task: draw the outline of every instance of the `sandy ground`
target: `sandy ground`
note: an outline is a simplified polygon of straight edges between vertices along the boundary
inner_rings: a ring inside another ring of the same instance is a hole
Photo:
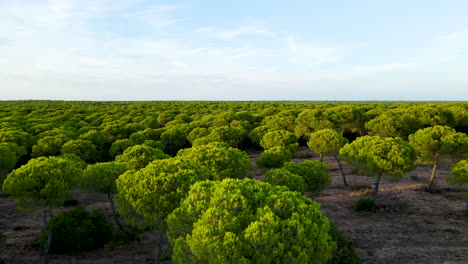
[[[448,186],[445,182],[445,178],[449,173],[449,165],[442,166],[438,172],[438,191],[434,193],[424,191],[432,168],[422,165],[398,183],[388,183],[383,181],[379,195],[379,208],[376,212],[366,213],[357,213],[352,209],[358,198],[370,196],[369,188],[373,185],[373,178],[353,174],[351,168],[345,165],[349,186],[344,188],[337,164],[332,157],[323,160],[331,167],[332,184],[322,195],[314,200],[321,204],[323,213],[332,220],[354,246],[358,254],[365,263],[468,263],[468,218],[463,216],[464,201],[460,192],[460,188]],[[42,252],[37,246],[36,240],[41,226],[41,212],[25,213],[17,211],[13,200],[0,195],[0,229],[7,237],[7,247],[0,251],[0,263],[41,263]],[[106,247],[102,249],[74,255],[53,255],[50,263],[71,263],[75,264],[94,263],[151,263],[154,244],[154,235],[150,232],[143,232],[140,240],[115,248]],[[75,198],[89,209],[103,209],[110,215],[105,196],[77,193]],[[317,160],[317,156],[304,147],[293,161],[300,162],[306,159]],[[261,180],[263,176],[263,171],[253,166],[254,178]],[[253,165],[261,152],[257,151],[247,151],[253,160]]]

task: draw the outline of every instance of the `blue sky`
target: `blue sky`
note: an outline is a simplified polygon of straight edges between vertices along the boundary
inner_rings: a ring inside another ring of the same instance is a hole
[[[468,100],[468,1],[397,1],[200,1],[60,0],[0,0],[0,100],[31,99],[89,100]]]

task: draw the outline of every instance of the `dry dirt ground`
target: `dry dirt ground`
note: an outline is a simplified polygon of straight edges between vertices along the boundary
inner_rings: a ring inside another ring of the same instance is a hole
[[[334,159],[326,157],[324,161],[331,167],[332,184],[322,195],[314,200],[321,204],[323,213],[331,219],[353,245],[364,263],[468,263],[468,218],[463,216],[464,201],[459,188],[448,186],[445,182],[445,177],[449,175],[449,165],[442,166],[438,172],[438,191],[430,194],[424,190],[432,168],[425,166],[421,166],[397,183],[382,182],[379,197],[379,209],[375,212],[359,213],[351,209],[359,198],[369,196],[369,189],[372,185],[373,178],[355,175],[349,166],[344,166],[350,186],[344,188],[338,167]],[[41,212],[23,213],[17,211],[13,201],[0,195],[0,231],[7,236],[7,245],[5,249],[0,249],[0,263],[40,263],[42,254],[36,243],[41,224]],[[155,236],[149,232],[144,232],[139,241],[114,248],[106,247],[102,249],[74,255],[53,255],[50,263],[71,263],[75,264],[94,263],[151,263]],[[89,209],[101,209],[109,213],[106,197],[98,195],[82,194],[77,192],[75,199]],[[317,156],[304,147],[293,161],[300,162],[307,159],[316,160]],[[254,178],[262,180],[263,171],[253,166]],[[253,160],[253,165],[261,153],[257,151],[247,151]]]

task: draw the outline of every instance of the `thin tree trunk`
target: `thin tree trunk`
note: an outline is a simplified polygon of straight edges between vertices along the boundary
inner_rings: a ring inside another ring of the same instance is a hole
[[[112,214],[113,217],[115,222],[118,226],[121,231],[123,230],[123,225],[120,221],[119,216],[116,211],[115,209],[114,202],[110,194],[107,194],[107,196],[111,206]]]
[[[438,162],[438,153],[436,156],[436,160],[433,167],[432,174],[430,179],[430,183],[428,189],[428,191],[432,191],[433,187],[435,186],[436,180],[435,175],[436,177],[436,173]]]
[[[344,171],[341,163],[339,157],[335,154],[337,153],[333,152],[332,153],[337,162],[339,166],[339,168],[341,172],[344,185],[344,186],[348,186],[348,185]]]
[[[319,154],[319,158],[320,162],[323,162],[323,154]]]
[[[381,180],[382,173],[379,173],[375,182],[375,185],[374,190],[372,196],[373,201],[374,199],[374,203],[376,203],[377,199],[377,195],[379,187],[380,180]]]
[[[46,244],[45,243],[44,256],[43,263],[46,264],[50,263],[49,262],[49,253],[50,247],[52,240],[52,232],[48,226],[48,222],[47,219],[48,215],[48,211],[44,209],[43,214],[43,227],[47,234],[48,238]]]
[[[157,231],[156,234],[156,246],[154,252],[154,262],[155,264],[159,264],[160,263],[160,259],[162,251],[163,233],[159,231]]]

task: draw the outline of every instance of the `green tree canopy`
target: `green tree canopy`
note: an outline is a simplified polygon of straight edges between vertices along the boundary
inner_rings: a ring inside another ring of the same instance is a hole
[[[289,161],[292,159],[292,155],[286,148],[279,146],[278,147],[274,147],[266,150],[262,152],[261,156],[256,160],[256,165],[260,168],[277,168],[282,167],[284,163]]]
[[[106,162],[104,163],[98,163],[88,166],[84,171],[80,183],[81,188],[91,191],[106,194],[108,198],[110,204],[114,219],[119,228],[123,229],[123,226],[119,220],[117,213],[115,209],[113,197],[117,191],[116,182],[117,178],[129,169],[126,164],[118,162]]]
[[[339,152],[341,158],[353,167],[358,169],[368,176],[375,176],[376,178],[375,186],[373,194],[373,199],[376,200],[381,176],[393,176],[391,179],[395,181],[401,180],[406,173],[413,169],[417,154],[411,145],[399,138],[391,138],[376,136],[365,136],[357,138],[354,142],[345,145]]]
[[[329,166],[323,162],[307,160],[297,164],[293,162],[286,162],[283,166],[283,168],[293,173],[302,177],[306,185],[305,192],[311,192],[313,196],[317,196],[324,190],[329,186],[332,180],[329,174]]]
[[[343,137],[343,135],[335,130],[331,129],[324,129],[312,133],[309,140],[307,144],[310,149],[320,155],[320,161],[323,161],[323,156],[329,154],[333,155],[339,166],[342,176],[344,185],[347,186],[346,177],[338,154],[340,149],[346,144],[349,143],[347,139]]]
[[[280,185],[288,187],[291,191],[295,191],[299,192],[303,194],[306,189],[306,184],[304,178],[301,176],[293,173],[283,168],[278,169],[273,169],[266,172],[265,175],[264,182],[266,182],[275,185]]]
[[[230,147],[225,143],[219,142],[215,142],[205,145],[195,146],[191,148],[180,150],[176,157],[186,160],[190,160],[193,161],[200,166],[204,166],[210,170],[210,179],[215,180],[222,180],[226,178],[244,178],[249,176],[247,174],[251,167],[251,160],[246,153],[238,149]]]
[[[295,263],[325,263],[331,256],[332,251],[336,246],[329,234],[330,224],[327,218],[322,215],[319,205],[297,192],[289,191],[285,186],[276,186],[254,180],[246,179],[242,180],[226,179],[220,182],[205,181],[194,184],[180,207],[170,214],[167,219],[169,230],[168,235],[173,246],[173,259],[178,263]]]
[[[465,133],[456,132],[455,129],[445,126],[435,126],[418,130],[417,132],[409,136],[409,140],[418,153],[418,159],[421,164],[433,164],[433,169],[429,185],[429,190],[432,190],[436,181],[436,172],[439,161],[443,158],[452,157],[468,152],[468,137]]]
[[[260,145],[266,150],[274,147],[278,147],[278,146],[286,148],[293,155],[294,155],[298,152],[299,148],[298,140],[294,133],[284,130],[275,130],[267,133],[263,136],[260,142]]]
[[[133,170],[125,172],[116,180],[118,195],[115,197],[119,204],[119,213],[125,217],[130,223],[150,228],[157,232],[157,237],[155,255],[155,262],[159,261],[161,242],[162,244],[163,234],[166,228],[165,219],[173,210],[179,206],[181,200],[185,198],[191,185],[196,182],[207,179],[209,175],[209,171],[204,167],[200,167],[191,161],[174,158],[169,159],[155,160],[144,168],[138,171]]]
[[[170,158],[170,156],[166,154],[160,149],[144,145],[137,145],[130,147],[125,150],[122,155],[118,156],[118,160],[119,160],[127,164],[130,169],[137,170],[141,169],[145,167],[154,160],[159,159],[163,159]]]
[[[43,228],[47,231],[48,239],[45,249],[44,262],[48,264],[49,258],[49,250],[52,239],[52,233],[48,226],[48,219],[52,209],[56,207],[62,206],[65,200],[71,198],[71,188],[75,186],[83,172],[81,168],[81,164],[70,159],[59,157],[40,157],[32,159],[26,164],[15,170],[9,174],[3,184],[2,190],[14,198],[19,208],[29,211],[39,208],[43,208]]]
[[[95,162],[97,161],[97,154],[95,145],[90,141],[86,140],[79,139],[77,140],[71,140],[67,142],[62,146],[61,151],[62,154],[74,154],[81,158],[83,160],[88,163]]]
[[[248,136],[251,141],[259,146],[260,146],[260,142],[264,135],[269,132],[274,130],[274,129],[268,126],[259,126],[255,128],[248,134]]]
[[[62,135],[50,136],[46,136],[42,138],[37,141],[36,145],[33,146],[32,151],[32,156],[34,157],[47,156],[56,156],[60,155],[61,149],[64,144],[70,140],[70,138],[66,136],[61,134]]]

